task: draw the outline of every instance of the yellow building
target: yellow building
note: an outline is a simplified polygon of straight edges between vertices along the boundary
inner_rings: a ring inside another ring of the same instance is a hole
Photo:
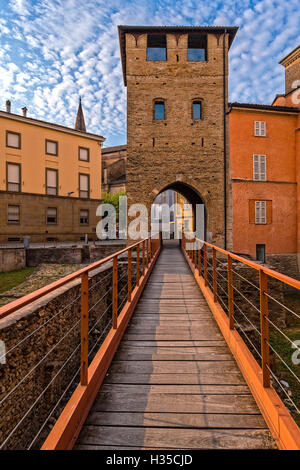
[[[188,202],[186,198],[179,193],[175,191],[175,202],[176,206],[175,217],[175,223],[177,230],[182,231],[186,233],[194,231],[193,212],[192,205]]]
[[[90,238],[96,238],[96,208],[101,201],[101,145],[105,139],[101,136],[86,132],[82,108],[80,101],[74,129],[59,125],[27,117],[27,109],[23,107],[23,115],[12,114],[9,100],[5,111],[0,111],[0,242],[22,241],[24,236],[30,236],[33,242],[56,240],[62,241],[83,239],[87,232]]]

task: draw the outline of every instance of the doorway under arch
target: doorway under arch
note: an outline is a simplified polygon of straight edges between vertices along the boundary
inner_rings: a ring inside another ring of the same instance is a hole
[[[183,213],[183,207],[187,202],[191,207],[191,212],[189,209],[185,214],[184,225],[182,219],[181,226],[186,231],[195,231],[196,227],[196,208],[198,204],[204,206],[204,239],[207,240],[206,230],[207,224],[207,218],[208,216],[205,201],[196,189],[186,183],[178,181],[171,183],[161,189],[152,202],[152,207],[155,206],[156,217],[161,217],[161,212],[158,207],[162,204],[168,204],[170,207],[174,204],[180,204]],[[178,222],[176,211],[170,214],[170,220],[175,226]],[[181,218],[181,212],[179,216]]]

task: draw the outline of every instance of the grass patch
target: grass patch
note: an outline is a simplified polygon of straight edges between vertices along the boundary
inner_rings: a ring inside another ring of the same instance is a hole
[[[16,270],[8,272],[0,273],[0,293],[6,292],[7,291],[20,284],[26,280],[34,270],[36,268],[32,267],[28,267],[30,268],[19,269],[21,270]]]
[[[286,391],[291,393],[291,398],[299,409],[300,407],[300,390],[299,383],[286,367],[275,354],[270,351],[272,355],[271,368],[279,380],[284,380],[289,384],[289,388],[284,387]],[[278,352],[281,357],[295,374],[300,378],[300,364],[297,365],[293,363],[292,359],[293,353],[296,357],[297,350],[292,348],[292,346],[279,332],[270,330],[270,343],[274,349]],[[296,412],[294,408],[290,403],[287,397],[281,392],[279,387],[278,389],[275,382],[274,385],[281,396],[281,397],[297,423],[300,427],[300,415]],[[284,333],[293,341],[300,340],[300,326],[295,326],[284,329]],[[299,352],[297,355],[298,359],[300,358]]]

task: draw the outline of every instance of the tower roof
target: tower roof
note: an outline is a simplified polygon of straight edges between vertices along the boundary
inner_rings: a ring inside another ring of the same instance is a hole
[[[83,111],[81,102],[81,98],[80,96],[79,103],[75,125],[75,129],[78,130],[85,132],[86,132],[86,128],[85,123]]]
[[[140,26],[120,25],[118,26],[121,57],[123,73],[124,83],[126,86],[126,52],[125,33],[138,34],[156,33],[175,34],[181,33],[184,34],[192,33],[215,34],[224,34],[226,31],[229,35],[229,49],[230,47],[239,27],[233,26],[229,27],[225,26]]]

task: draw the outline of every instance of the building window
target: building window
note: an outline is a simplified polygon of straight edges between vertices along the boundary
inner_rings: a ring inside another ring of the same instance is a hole
[[[10,131],[7,131],[6,134],[6,146],[9,147],[14,148],[21,149],[21,134],[19,133],[14,132]]]
[[[79,160],[84,161],[88,161],[90,160],[89,153],[89,148],[79,147],[78,154],[78,156]]]
[[[79,174],[79,197],[84,198],[89,198],[89,175],[85,174]]]
[[[21,182],[21,166],[20,164],[12,163],[7,163],[7,191],[20,192]]]
[[[154,119],[157,120],[164,120],[165,118],[165,103],[162,101],[155,101],[154,106]]]
[[[192,118],[195,119],[201,119],[202,117],[202,105],[201,101],[195,101],[193,102],[192,113]]]
[[[47,210],[47,224],[57,224],[57,208],[53,207],[48,207]]]
[[[46,154],[51,155],[57,156],[58,154],[58,143],[57,141],[47,140],[45,142],[45,150]]]
[[[80,210],[80,224],[83,225],[88,225],[89,223],[89,211],[87,210],[82,210],[84,209]]]
[[[265,244],[257,244],[256,247],[256,260],[265,263],[265,260],[266,248]]]
[[[8,223],[13,224],[19,224],[20,222],[20,206],[18,205],[8,205],[7,219]]]
[[[207,59],[207,35],[199,34],[189,34],[188,37],[188,48],[187,55],[188,61],[206,61]]]
[[[46,194],[51,195],[57,195],[58,193],[58,170],[52,169],[46,169]]]
[[[254,135],[257,136],[266,136],[266,122],[264,121],[254,121]]]
[[[264,155],[253,155],[253,179],[256,181],[266,181],[266,156]]]
[[[266,224],[267,220],[266,219],[266,201],[255,201],[255,224]]]
[[[150,61],[166,61],[167,59],[166,35],[158,34],[153,35],[149,34],[148,33],[147,40],[147,60]]]
[[[258,225],[263,224],[268,224],[272,223],[272,201],[270,200],[265,201],[259,200],[249,200],[249,223],[258,224]]]

